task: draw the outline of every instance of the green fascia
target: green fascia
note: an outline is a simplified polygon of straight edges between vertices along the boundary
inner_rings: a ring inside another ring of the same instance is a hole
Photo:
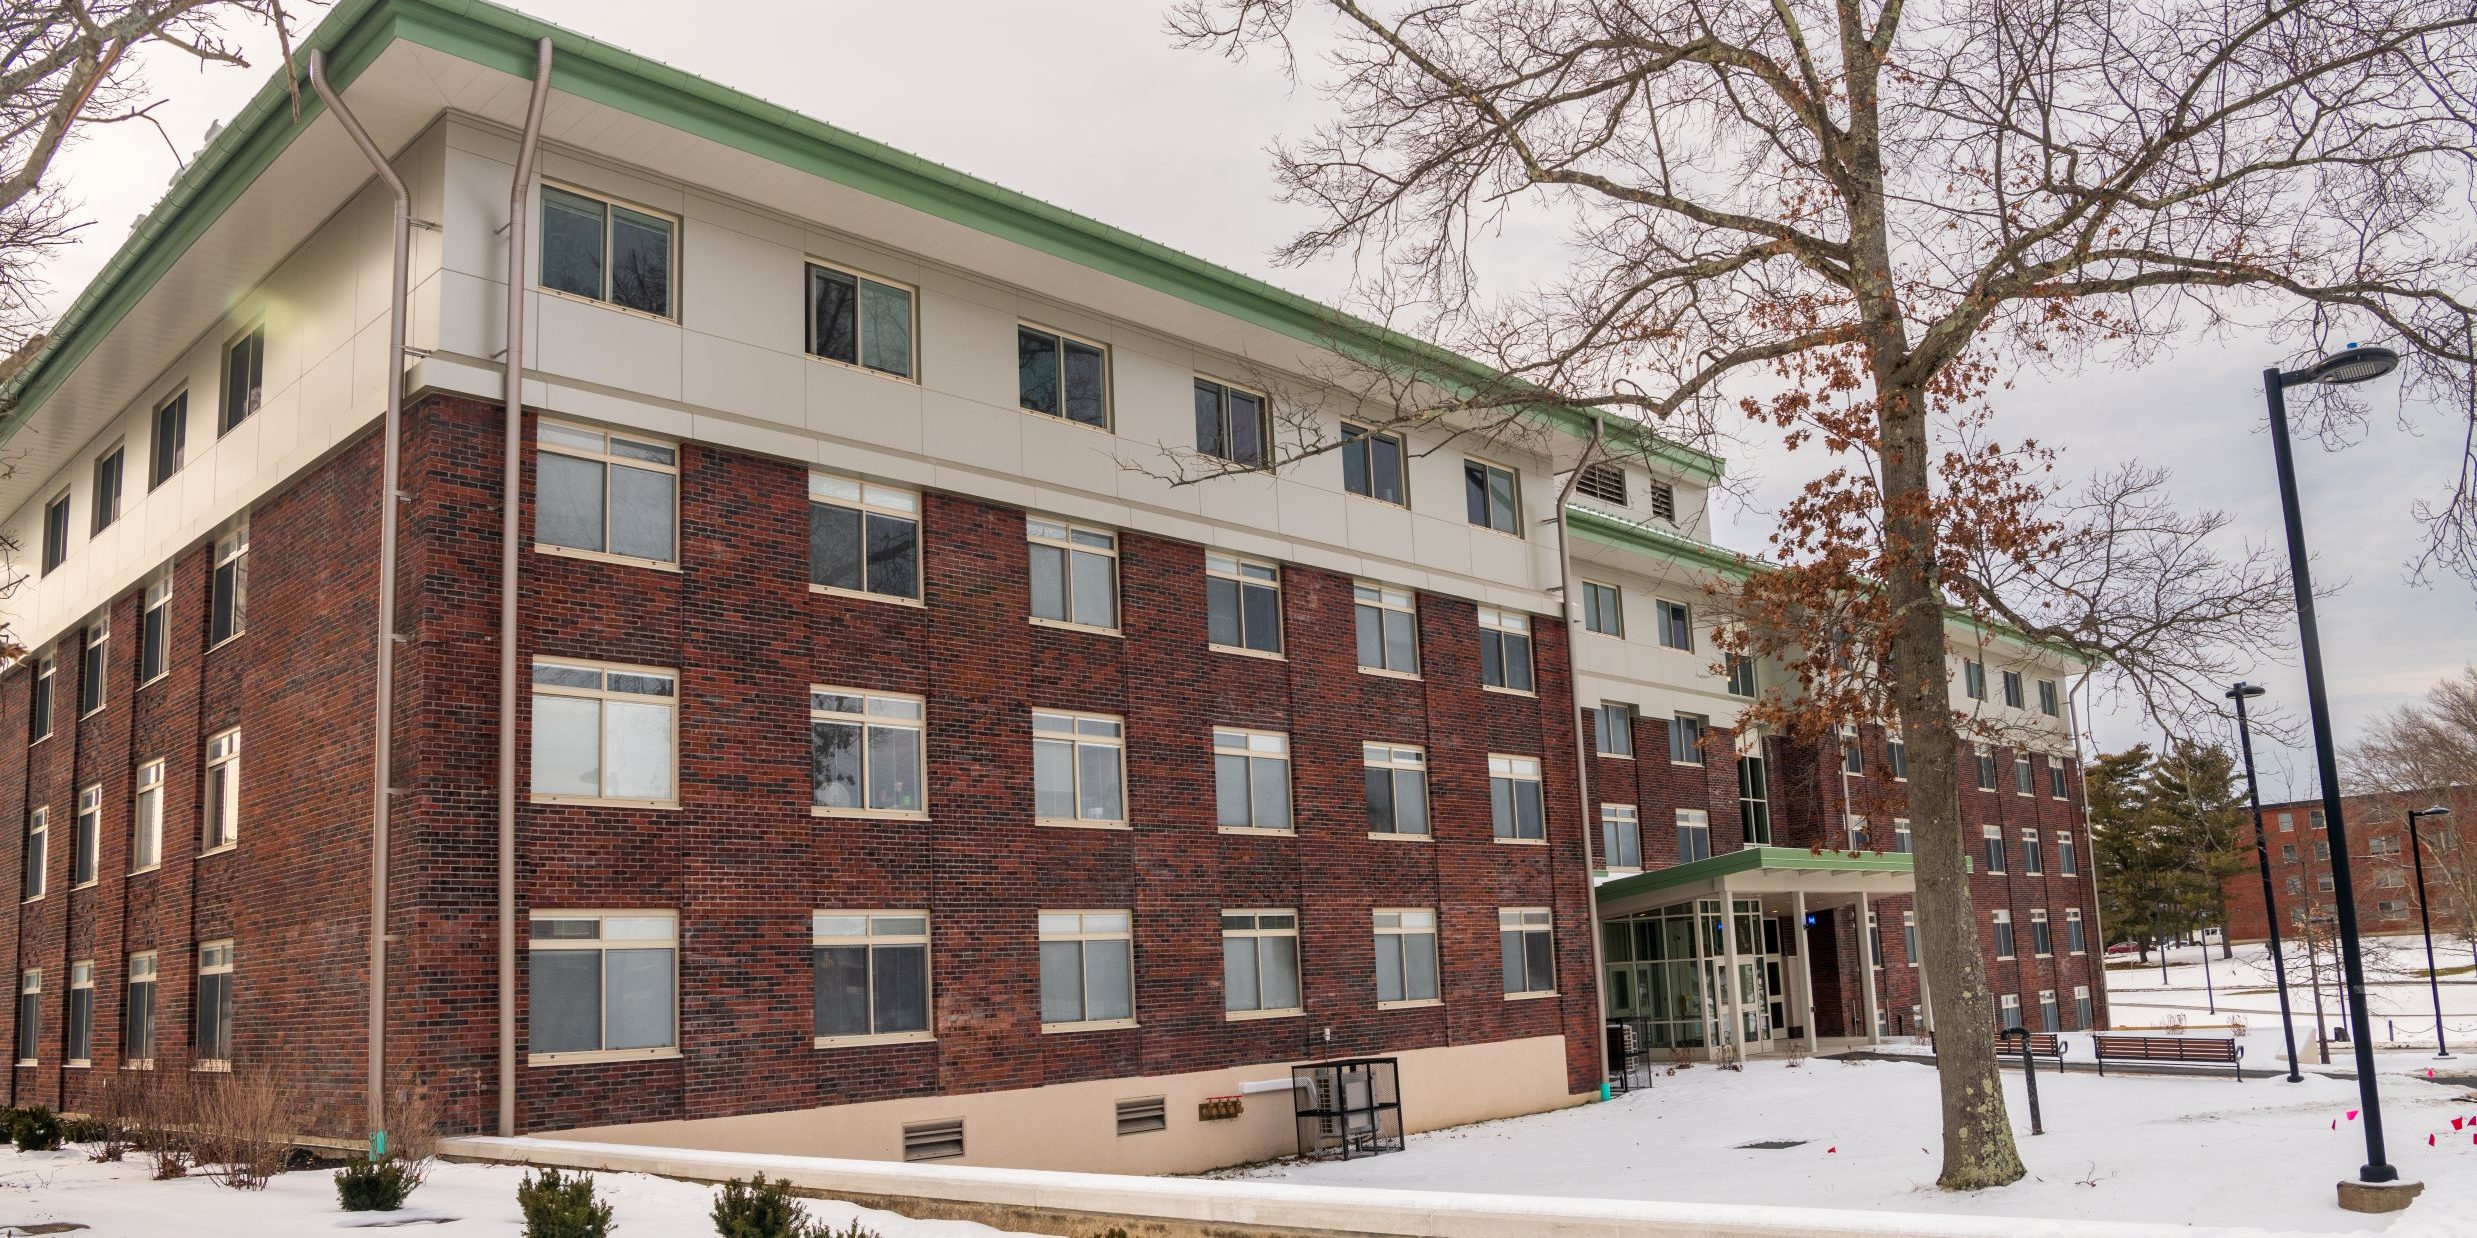
[[[1371,365],[1409,366],[1442,385],[1472,392],[1500,383],[1503,376],[1479,362],[1126,232],[553,25],[479,0],[342,0],[307,38],[302,49],[325,48],[338,88],[350,82],[393,39],[402,39],[522,78],[533,76],[537,40],[552,39],[556,89],[1090,268]],[[287,82],[278,74],[209,146],[59,322],[47,351],[0,390],[1,444],[301,130],[290,121]],[[1724,461],[1629,425],[1611,427],[1622,444],[1708,484],[1723,476]],[[1597,413],[1543,402],[1525,413],[1576,437],[1588,437]],[[318,102],[303,87],[302,123],[318,114]]]
[[[1914,872],[1914,857],[1909,853],[1821,852],[1767,845],[1750,847],[1679,865],[1601,883],[1595,890],[1595,900],[1602,903],[1740,873],[1759,871],[1793,871],[1851,874],[1901,874]]]

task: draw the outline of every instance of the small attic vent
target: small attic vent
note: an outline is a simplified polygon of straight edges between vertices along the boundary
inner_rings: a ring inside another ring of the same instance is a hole
[[[964,1124],[962,1118],[924,1123],[906,1124],[903,1128],[903,1159],[908,1162],[956,1158],[964,1154]]]

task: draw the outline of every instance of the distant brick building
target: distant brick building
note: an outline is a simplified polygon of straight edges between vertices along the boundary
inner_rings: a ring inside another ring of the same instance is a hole
[[[2451,845],[2471,839],[2469,795],[2409,797],[2390,795],[2349,796],[2342,799],[2357,916],[2363,933],[2398,934],[2419,931],[2415,863],[2408,849],[2405,812],[2441,801],[2458,809],[2451,817],[2420,819],[2419,835]],[[2295,933],[2310,916],[2321,917],[2333,911],[2335,888],[2322,800],[2264,804],[2261,816],[2269,850],[2273,895],[2279,905],[2283,933]],[[2267,938],[2259,866],[2253,864],[2224,883],[2230,938],[2242,942]],[[2458,886],[2429,852],[2426,890],[2437,932],[2448,932],[2464,919]]]

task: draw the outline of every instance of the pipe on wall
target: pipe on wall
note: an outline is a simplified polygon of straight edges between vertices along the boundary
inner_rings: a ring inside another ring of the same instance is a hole
[[[372,781],[366,1119],[375,1152],[383,1149],[385,1125],[385,1052],[393,679],[396,608],[398,508],[403,499],[400,487],[400,440],[406,347],[411,201],[406,184],[329,82],[322,50],[311,51],[308,73],[315,92],[348,134],[392,196],[392,253],[383,445],[383,485],[380,500]]]
[[[521,496],[522,407],[527,211],[542,121],[547,102],[553,59],[551,38],[538,39],[536,72],[510,189],[506,273],[503,500],[499,658],[497,869],[498,913],[498,1131],[503,1137],[516,1134],[515,966],[516,962],[515,763],[514,734],[517,708],[519,547]]]
[[[1601,415],[1594,414],[1592,434],[1560,489],[1556,508],[1561,604],[1564,611],[1570,711],[1567,722],[1575,734],[1582,841],[1584,904],[1592,971],[1590,978],[1597,1015],[1591,1034],[1591,1051],[1598,1062],[1604,1092],[1607,1085],[1607,1055],[1604,1038],[1608,1019],[1602,936],[1596,911],[1596,882],[1593,877],[1593,813],[1590,772],[1593,751],[1578,725],[1580,704],[1578,655],[1582,618],[1576,595],[1568,507],[1579,478],[1603,444],[1605,427]]]

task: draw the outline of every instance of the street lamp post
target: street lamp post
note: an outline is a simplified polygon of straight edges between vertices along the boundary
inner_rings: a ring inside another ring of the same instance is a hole
[[[2225,695],[2235,703],[2240,742],[2257,845],[2257,856],[2263,893],[2269,951],[2274,965],[2283,1033],[2290,1065],[2287,1082],[2302,1082],[2294,1033],[2267,839],[2260,805],[2245,702],[2266,692],[2261,687],[2238,680]]]
[[[2213,980],[2208,954],[2208,925],[2206,921],[2200,926],[2199,933],[2202,961],[2205,974],[2207,1012],[2215,1016],[2215,984]]]
[[[2300,370],[2266,369],[2263,377],[2306,681],[2310,722],[2330,845],[2347,1017],[2351,1028],[2367,1153],[2356,1184],[2377,1186],[2397,1181],[2400,1173],[2386,1159],[2376,1071],[2335,752],[2284,397],[2285,388],[2306,384],[2347,385],[2378,378],[2396,367],[2399,357],[2386,347],[2351,347]],[[2341,1187],[2343,1206],[2366,1193]],[[2373,1205],[2388,1210],[2406,1206],[2406,1197]]]
[[[2422,858],[2417,822],[2420,817],[2447,816],[2451,811],[2448,807],[2436,806],[2423,809],[2412,809],[2407,812],[2408,843],[2412,856],[2429,977],[2429,984],[2437,1026],[2437,1059],[2449,1059],[2453,1057],[2448,1051],[2439,996],[2439,983],[2433,951],[2426,885],[2422,870]]]

